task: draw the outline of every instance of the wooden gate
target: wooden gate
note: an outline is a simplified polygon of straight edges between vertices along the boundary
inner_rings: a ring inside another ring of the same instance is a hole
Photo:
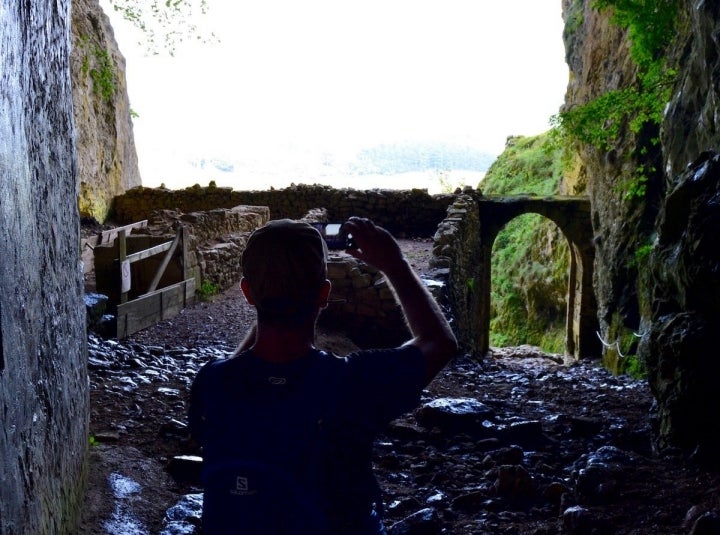
[[[185,307],[194,302],[196,285],[195,278],[190,275],[188,267],[188,231],[185,226],[179,227],[173,240],[127,255],[125,230],[118,231],[118,238],[120,273],[120,302],[117,306],[117,338],[121,339],[163,320],[175,316]],[[165,254],[148,287],[142,289],[140,295],[132,300],[128,300],[128,294],[133,286],[132,264],[163,253]],[[157,287],[173,256],[180,256],[182,264],[182,281],[158,289]]]

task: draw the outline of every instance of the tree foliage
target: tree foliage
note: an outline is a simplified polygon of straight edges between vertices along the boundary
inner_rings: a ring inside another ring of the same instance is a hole
[[[152,54],[157,54],[164,50],[173,56],[178,45],[189,39],[194,39],[204,42],[214,39],[214,35],[203,33],[196,23],[198,17],[206,14],[208,10],[207,0],[107,0],[114,10],[139,30],[143,36],[141,44]]]

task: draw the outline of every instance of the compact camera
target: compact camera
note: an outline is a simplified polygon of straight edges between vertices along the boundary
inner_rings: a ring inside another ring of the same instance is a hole
[[[319,223],[312,225],[319,230],[327,245],[328,249],[333,250],[341,250],[355,248],[355,244],[352,235],[343,230],[343,223]]]

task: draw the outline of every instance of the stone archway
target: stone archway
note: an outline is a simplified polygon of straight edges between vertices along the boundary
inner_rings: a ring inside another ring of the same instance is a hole
[[[527,213],[535,213],[546,217],[556,223],[569,242],[571,255],[567,302],[566,335],[566,353],[576,359],[589,356],[600,356],[601,346],[596,334],[598,328],[596,303],[592,284],[594,255],[593,235],[590,213],[590,200],[586,197],[553,196],[549,197],[521,196],[494,197],[488,196],[477,199],[480,226],[479,247],[479,300],[476,337],[475,344],[483,355],[489,350],[491,295],[491,257],[493,245],[498,233],[510,220]]]

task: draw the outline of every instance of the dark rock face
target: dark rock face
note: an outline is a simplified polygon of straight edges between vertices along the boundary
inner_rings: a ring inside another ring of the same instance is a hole
[[[578,174],[585,178],[591,199],[595,248],[594,286],[598,303],[600,333],[606,343],[604,362],[613,369],[621,361],[620,347],[625,354],[638,354],[649,368],[651,386],[658,401],[660,445],[694,449],[697,445],[710,446],[717,454],[718,440],[711,436],[720,416],[719,393],[711,388],[719,367],[709,350],[717,343],[712,334],[720,333],[718,255],[712,242],[720,227],[718,215],[718,156],[703,151],[716,150],[720,139],[717,122],[719,96],[717,81],[720,70],[720,12],[716,2],[679,2],[676,40],[667,52],[669,65],[678,69],[675,85],[660,131],[622,132],[607,151],[582,146]],[[566,107],[587,103],[605,92],[633,85],[637,71],[630,57],[627,33],[610,23],[610,13],[594,11],[591,0],[563,0],[567,57],[572,74],[566,97]],[[642,198],[625,195],[639,164],[645,161],[658,171],[647,176],[647,194]],[[647,266],[637,259],[651,249]],[[648,140],[659,135],[661,142],[655,149]],[[637,350],[634,331],[644,335]],[[684,171],[690,162],[696,162],[688,171]]]
[[[88,380],[86,366],[86,341],[79,255],[79,236],[72,100],[69,71],[70,39],[70,0],[40,0],[13,4],[14,8],[0,9],[0,260],[0,410],[3,425],[0,434],[0,533],[74,533],[83,492],[88,431]]]
[[[679,66],[676,89],[666,112],[662,135],[662,142],[668,178],[674,182],[684,171],[686,166],[706,150],[717,148],[719,135],[717,121],[718,101],[720,90],[717,81],[720,76],[720,9],[716,2],[706,1],[692,2],[686,1],[680,10],[681,18],[679,35],[673,53],[673,60]]]
[[[649,370],[650,385],[659,403],[660,445],[679,445],[686,448],[720,449],[720,439],[715,428],[720,418],[720,391],[717,387],[720,365],[715,349],[720,328],[720,249],[717,243],[717,234],[720,229],[720,155],[706,152],[683,175],[667,196],[658,221],[657,244],[651,256],[651,301],[653,309],[649,329],[641,348]]]

